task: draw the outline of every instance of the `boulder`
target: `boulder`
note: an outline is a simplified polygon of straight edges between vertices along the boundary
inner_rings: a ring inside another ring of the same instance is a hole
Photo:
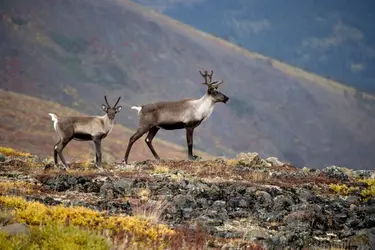
[[[239,162],[237,163],[243,166],[251,167],[257,165],[259,165],[261,161],[261,159],[258,154],[259,153],[240,153],[234,158]]]
[[[349,238],[349,243],[350,249],[354,249],[369,250],[375,249],[375,227],[372,227],[374,228],[360,230],[355,233],[355,235]]]
[[[0,153],[0,162],[4,162],[6,159],[5,155]]]
[[[284,163],[280,161],[277,157],[269,157],[265,160],[273,166],[271,167],[279,167],[284,165]]]
[[[250,241],[261,240],[267,240],[270,238],[270,234],[269,233],[266,229],[260,228],[254,228],[245,232],[244,237],[243,235],[244,240]]]
[[[324,168],[322,171],[327,177],[337,179],[343,181],[348,181],[349,178],[348,177],[340,167],[334,166],[331,166]]]
[[[121,195],[130,195],[132,190],[132,185],[133,187],[134,180],[128,179],[121,179],[119,180],[114,182],[113,185],[114,191]]]

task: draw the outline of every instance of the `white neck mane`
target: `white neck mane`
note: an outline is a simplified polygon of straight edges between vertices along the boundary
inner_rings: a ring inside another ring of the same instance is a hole
[[[213,100],[211,96],[206,93],[204,96],[197,100],[195,100],[193,101],[195,108],[195,113],[194,115],[197,120],[203,120],[209,117],[213,111],[214,109],[215,102]]]

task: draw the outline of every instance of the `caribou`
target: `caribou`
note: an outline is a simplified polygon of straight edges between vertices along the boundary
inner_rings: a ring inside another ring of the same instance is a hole
[[[59,156],[63,165],[63,169],[69,169],[62,153],[63,150],[71,140],[86,141],[93,141],[95,146],[96,156],[95,161],[95,165],[97,168],[101,168],[102,159],[101,146],[101,142],[111,131],[113,127],[116,114],[120,111],[122,107],[117,105],[121,98],[120,96],[113,107],[110,106],[106,96],[104,96],[106,104],[102,104],[101,108],[106,114],[102,116],[74,117],[60,117],[53,113],[49,113],[52,119],[54,128],[59,138],[54,147],[54,162],[56,166],[58,163],[58,156]]]
[[[157,160],[161,160],[159,156],[152,145],[152,140],[160,129],[168,130],[185,129],[188,149],[188,160],[194,160],[193,151],[193,135],[194,129],[200,125],[202,121],[206,119],[210,116],[214,109],[215,104],[219,102],[226,103],[228,102],[229,98],[218,90],[219,85],[223,83],[223,81],[216,81],[212,82],[213,70],[209,73],[206,69],[204,72],[198,71],[204,79],[204,83],[208,88],[204,96],[199,99],[186,99],[178,101],[168,102],[159,102],[151,104],[147,104],[142,106],[134,106],[130,108],[138,110],[139,121],[138,130],[130,137],[123,163],[128,164],[128,158],[133,144],[147,132],[148,134],[145,141],[153,155]]]

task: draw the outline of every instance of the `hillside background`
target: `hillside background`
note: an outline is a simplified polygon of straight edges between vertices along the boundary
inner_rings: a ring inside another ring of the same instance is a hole
[[[268,0],[234,0],[228,1],[206,0],[180,1],[161,0],[157,1],[151,0],[134,0],[140,3],[187,24],[237,44],[251,50],[286,62],[355,87],[361,90],[375,93],[375,33],[373,27],[375,20],[375,2],[371,0],[364,0],[357,2],[346,0],[307,0],[303,1],[293,0],[276,1]]]
[[[129,1],[121,0],[37,0],[29,1],[14,0],[0,2],[0,85],[2,89],[25,94],[55,102],[88,114],[102,114],[100,106],[104,101],[104,94],[108,95],[111,103],[120,95],[123,109],[116,121],[133,130],[137,125],[137,113],[129,107],[155,101],[177,100],[188,97],[197,99],[205,93],[198,70],[207,68],[215,71],[214,78],[224,80],[221,90],[232,99],[228,105],[218,104],[212,116],[197,129],[194,138],[194,148],[216,155],[232,156],[243,151],[259,152],[262,157],[276,156],[285,161],[289,161],[300,167],[304,166],[321,168],[333,164],[359,169],[371,169],[375,160],[375,102],[373,96],[305,72],[274,60],[242,49],[231,44],[182,24]],[[157,137],[185,146],[186,140],[184,131],[162,132]],[[288,47],[288,41],[283,41],[290,33],[278,33],[280,38],[274,48]],[[47,118],[30,108],[30,117]],[[12,105],[3,105],[1,109],[11,109]],[[123,149],[127,144],[127,140],[123,140]],[[55,143],[51,137],[50,148]],[[5,121],[1,120],[1,125],[5,127]],[[155,147],[162,154],[163,149]]]

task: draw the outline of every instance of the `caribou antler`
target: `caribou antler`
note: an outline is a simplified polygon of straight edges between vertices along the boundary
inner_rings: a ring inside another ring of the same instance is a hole
[[[210,72],[209,74],[207,70],[204,70],[203,73],[200,71],[199,72],[203,78],[204,78],[205,82],[201,84],[207,85],[208,87],[212,87],[217,89],[219,85],[223,83],[223,81],[217,82],[219,81],[216,81],[212,82],[213,70],[211,70],[211,74]]]
[[[107,104],[107,107],[110,107],[109,102],[108,104],[107,98],[108,97],[104,96],[106,104]]]
[[[217,89],[219,85],[223,83],[223,80],[219,81],[221,82],[214,81],[216,82],[213,82],[210,86],[216,89]]]
[[[117,101],[115,105],[114,106],[115,109],[116,107],[119,102],[121,98],[121,96],[120,96]]]
[[[107,99],[107,98],[108,97],[104,96],[106,103],[109,109],[111,107],[108,102]],[[119,102],[121,98],[121,96],[120,96],[117,101],[113,107],[113,108],[117,108],[116,107]]]

